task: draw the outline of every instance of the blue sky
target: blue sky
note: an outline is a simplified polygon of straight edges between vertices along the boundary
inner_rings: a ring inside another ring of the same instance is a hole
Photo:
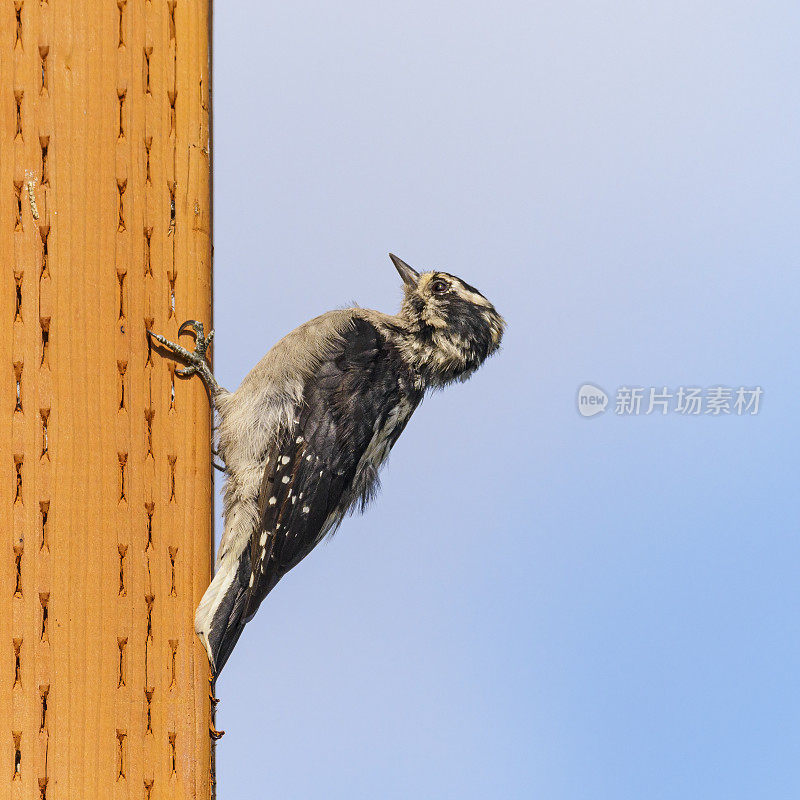
[[[353,518],[280,583],[248,626],[220,680],[218,774],[222,798],[544,798],[560,800],[796,798],[800,792],[800,603],[797,469],[800,140],[800,9],[796,4],[727,2],[369,3],[251,2],[216,8],[214,21],[215,371],[231,389],[279,337],[313,315],[351,302],[393,312],[402,294],[388,250],[420,268],[438,267],[460,275],[490,298],[509,323],[503,350],[470,381],[428,398],[412,419],[383,475],[383,493],[364,517]],[[615,415],[617,387],[709,386],[763,386],[758,416]],[[586,420],[576,410],[577,388],[588,381],[606,390],[612,399],[607,412]]]

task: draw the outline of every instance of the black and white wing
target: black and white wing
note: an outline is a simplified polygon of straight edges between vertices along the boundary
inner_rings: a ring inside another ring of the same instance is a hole
[[[278,445],[266,468],[259,501],[262,523],[251,539],[251,584],[244,620],[248,621],[271,588],[338,524],[353,502],[365,506],[377,483],[377,468],[402,431],[420,398],[405,380],[404,367],[372,324],[357,317],[338,350],[323,362],[306,386],[303,407],[299,410],[298,423]]]
[[[259,497],[260,524],[252,534],[250,547],[241,556],[238,574],[243,588],[218,646],[215,660],[217,673],[223,666],[244,626],[255,614],[260,603],[286,573],[300,562],[341,520],[351,506],[360,503],[363,509],[377,485],[377,470],[402,431],[422,396],[401,358],[371,322],[356,316],[331,354],[327,355],[305,384],[302,404],[296,408],[295,424],[281,435],[268,459]]]

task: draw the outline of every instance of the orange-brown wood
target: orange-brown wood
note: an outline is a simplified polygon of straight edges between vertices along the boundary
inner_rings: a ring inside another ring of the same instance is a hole
[[[175,378],[175,365],[149,349],[145,331],[148,326],[174,339],[183,318],[211,321],[210,157],[209,152],[209,6],[204,0],[1,0],[0,13],[0,601],[0,798],[59,800],[82,798],[209,798],[213,787],[208,664],[192,628],[194,611],[212,570],[211,413],[201,381]]]

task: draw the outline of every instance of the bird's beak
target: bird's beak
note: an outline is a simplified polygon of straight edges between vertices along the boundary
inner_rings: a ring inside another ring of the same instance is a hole
[[[389,256],[405,284],[410,287],[416,287],[419,279],[419,273],[406,263],[395,255],[390,253]]]

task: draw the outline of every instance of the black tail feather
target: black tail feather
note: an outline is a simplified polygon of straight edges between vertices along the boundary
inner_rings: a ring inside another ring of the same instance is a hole
[[[210,607],[206,609],[202,624],[198,619],[198,631],[207,649],[214,677],[218,676],[231,654],[245,626],[244,615],[250,571],[250,557],[248,548],[240,557],[233,578],[224,593],[220,587],[218,595],[214,589],[214,581],[208,591]],[[199,608],[204,609],[206,597]]]

